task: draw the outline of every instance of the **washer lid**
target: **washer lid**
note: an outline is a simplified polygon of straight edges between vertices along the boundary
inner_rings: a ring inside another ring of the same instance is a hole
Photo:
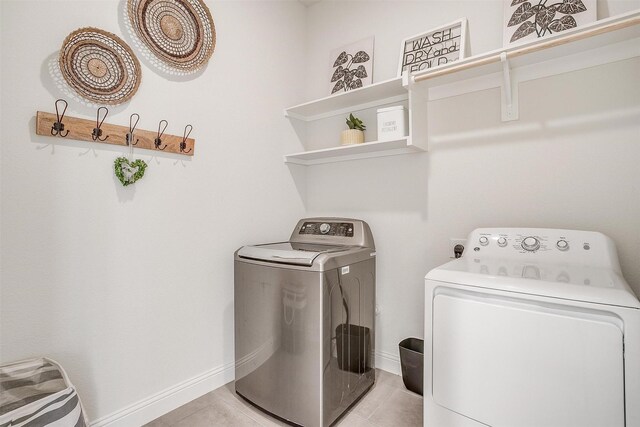
[[[544,263],[522,260],[490,258],[476,258],[472,256],[466,256],[443,265],[432,270],[426,275],[426,279],[471,286],[570,300],[620,306],[640,309],[640,302],[620,273],[612,269],[564,263]]]
[[[317,244],[285,242],[245,246],[239,249],[238,254],[239,258],[244,258],[268,262],[298,265],[305,266],[311,266],[316,258],[322,254],[344,251],[352,247],[350,246],[336,246]]]

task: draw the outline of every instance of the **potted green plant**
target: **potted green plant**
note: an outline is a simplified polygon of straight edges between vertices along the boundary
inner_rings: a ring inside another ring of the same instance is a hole
[[[349,128],[350,129],[342,131],[341,136],[341,145],[345,145],[358,144],[364,143],[364,131],[366,127],[361,119],[356,118],[353,114],[350,114],[348,118],[346,119],[346,123]]]

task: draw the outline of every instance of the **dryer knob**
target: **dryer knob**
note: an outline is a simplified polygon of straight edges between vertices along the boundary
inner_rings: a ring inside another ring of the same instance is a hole
[[[507,239],[503,237],[500,237],[497,241],[498,246],[503,247],[507,246]]]
[[[481,236],[479,239],[479,243],[483,246],[484,246],[488,245],[489,241],[489,239],[485,236]]]
[[[565,240],[558,240],[557,244],[556,245],[559,250],[563,251],[567,251],[569,248],[569,243]]]
[[[326,223],[322,223],[319,228],[320,232],[323,234],[327,234],[330,230],[330,225]]]
[[[524,250],[529,251],[535,251],[540,248],[540,241],[535,237],[531,236],[527,237],[523,240],[521,245]]]

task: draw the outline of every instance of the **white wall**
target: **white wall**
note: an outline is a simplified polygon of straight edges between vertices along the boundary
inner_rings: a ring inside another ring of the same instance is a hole
[[[140,113],[139,128],[155,130],[160,119],[169,120],[168,133],[180,134],[187,123],[193,124],[197,151],[192,159],[140,150],[134,154],[149,164],[145,177],[132,187],[123,188],[113,174],[113,160],[126,149],[34,135],[34,116],[37,110],[54,112],[54,100],[60,96],[48,72],[49,61],[54,58],[67,34],[82,26],[96,26],[130,40],[119,19],[125,1],[2,1],[1,31],[1,123],[2,281],[0,361],[5,362],[44,354],[62,363],[79,389],[91,419],[96,420],[200,374],[227,367],[218,381],[233,375],[233,251],[241,245],[281,239],[304,213],[304,175],[294,179],[282,160],[282,154],[302,149],[300,143],[281,113],[285,106],[296,103],[304,75],[292,71],[303,61],[305,8],[294,1],[267,2],[207,1],[215,21],[218,36],[216,50],[206,70],[195,78],[178,81],[161,77],[142,60],[142,85],[130,103],[112,109],[107,122],[126,125],[130,113]],[[93,118],[96,111],[72,100],[67,115]]]
[[[330,49],[372,34],[376,36],[374,82],[396,74],[400,39],[465,15],[469,18],[472,54],[500,47],[501,1],[321,2],[306,10],[294,1],[208,1],[216,23],[219,42],[208,68],[196,78],[179,81],[162,77],[143,63],[143,83],[131,103],[112,109],[108,122],[126,125],[130,113],[139,112],[143,129],[155,129],[159,119],[169,119],[169,132],[179,134],[186,123],[194,124],[196,157],[177,162],[178,156],[136,152],[150,164],[143,181],[123,189],[112,175],[112,161],[125,149],[33,135],[35,110],[51,111],[59,94],[47,70],[66,34],[81,26],[96,26],[120,35],[130,42],[119,19],[123,1],[0,1],[1,113],[1,241],[0,362],[44,354],[62,362],[78,387],[93,421],[198,375],[233,365],[233,250],[246,243],[280,240],[300,216],[322,214],[362,217],[372,225],[378,248],[378,301],[382,310],[378,325],[378,349],[395,358],[399,339],[412,335],[422,336],[423,274],[446,259],[448,237],[464,237],[473,227],[494,225],[566,227],[601,230],[617,240],[626,277],[640,293],[640,267],[633,263],[640,248],[639,123],[638,60],[628,61],[521,86],[521,121],[505,124],[499,121],[499,93],[488,91],[435,102],[429,105],[430,137],[436,141],[429,153],[302,168],[282,164],[282,155],[303,149],[292,127],[282,116],[282,108],[327,94],[326,74]],[[639,7],[638,0],[600,2],[601,17]],[[94,111],[73,101],[67,114],[92,118]],[[544,112],[538,107],[541,100],[557,105]],[[449,118],[454,114],[465,119],[458,124]],[[518,131],[533,125],[534,132]]]
[[[640,265],[636,262],[640,247],[640,171],[638,167],[640,127],[640,60],[631,60],[522,84],[520,88],[520,121],[505,123],[500,121],[500,91],[496,89],[430,102],[428,116],[417,118],[429,124],[430,152],[425,153],[313,166],[307,170],[307,208],[310,215],[340,215],[364,218],[372,226],[378,250],[378,301],[381,311],[378,320],[377,345],[381,362],[388,368],[398,356],[397,343],[407,336],[423,337],[423,278],[430,269],[448,261],[449,238],[465,238],[473,228],[487,226],[522,226],[597,230],[609,235],[617,243],[624,275],[640,296]],[[371,35],[375,35],[374,82],[396,77],[401,39],[465,16],[469,21],[471,55],[501,47],[502,1],[418,1],[322,2],[310,7],[308,16],[307,98],[311,99],[328,95],[329,51],[339,46]],[[598,2],[599,19],[640,7],[640,1]],[[315,148],[336,145],[341,127],[336,127],[334,140],[311,140]],[[375,120],[368,125],[375,130]]]

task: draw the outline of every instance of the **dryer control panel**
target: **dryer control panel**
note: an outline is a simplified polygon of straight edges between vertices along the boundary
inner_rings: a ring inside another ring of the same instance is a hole
[[[473,231],[468,238],[468,249],[462,256],[486,256],[506,258],[523,258],[544,261],[550,260],[607,267],[618,264],[617,256],[614,243],[606,236],[597,232],[555,229],[527,228],[481,228]]]

